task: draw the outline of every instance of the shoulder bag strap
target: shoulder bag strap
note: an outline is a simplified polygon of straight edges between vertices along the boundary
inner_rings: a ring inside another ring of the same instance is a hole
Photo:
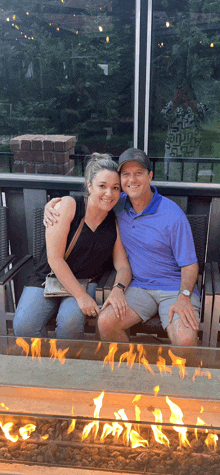
[[[85,219],[85,215],[81,220],[79,225],[68,247],[65,253],[64,258],[66,261],[72,251],[79,237],[83,227]],[[87,198],[85,198],[85,212],[86,214],[87,202]]]

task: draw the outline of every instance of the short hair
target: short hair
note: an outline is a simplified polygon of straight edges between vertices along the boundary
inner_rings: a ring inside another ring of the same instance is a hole
[[[89,194],[87,183],[88,181],[91,185],[93,181],[93,180],[98,173],[99,172],[103,170],[106,170],[115,172],[118,174],[117,170],[118,166],[112,159],[110,155],[106,154],[101,154],[96,152],[92,154],[90,159],[87,164],[85,172],[85,179],[84,192],[85,196],[88,196]]]

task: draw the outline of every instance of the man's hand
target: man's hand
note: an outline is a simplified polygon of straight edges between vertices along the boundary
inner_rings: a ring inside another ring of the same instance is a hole
[[[178,313],[183,323],[186,328],[192,327],[192,329],[198,331],[199,329],[199,322],[193,306],[190,300],[190,297],[187,297],[181,294],[179,294],[179,295],[176,302],[170,307],[169,312],[169,323],[171,324],[172,322],[174,313]]]
[[[62,198],[54,198],[48,202],[45,206],[44,211],[44,218],[43,223],[45,226],[46,227],[51,226],[49,225],[53,226],[53,224],[57,222],[57,221],[56,217],[60,216],[60,213],[55,209],[54,208],[57,203],[61,201]]]
[[[123,290],[117,287],[114,287],[111,292],[109,296],[100,310],[104,310],[107,306],[111,304],[114,310],[117,317],[118,318],[122,320],[126,317],[126,312],[128,308],[127,302],[126,302]]]

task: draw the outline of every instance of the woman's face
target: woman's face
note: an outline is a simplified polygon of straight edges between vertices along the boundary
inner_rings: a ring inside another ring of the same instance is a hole
[[[120,180],[119,175],[117,172],[106,170],[101,170],[93,179],[92,183],[87,183],[89,191],[89,202],[95,206],[105,211],[110,211],[114,207],[118,200],[120,196]]]

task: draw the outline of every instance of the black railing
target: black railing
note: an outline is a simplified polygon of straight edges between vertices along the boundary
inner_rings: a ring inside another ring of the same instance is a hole
[[[197,182],[203,179],[207,182],[220,182],[220,158],[200,158],[174,157],[170,158],[158,157],[157,158],[149,157],[152,163],[152,167],[154,178],[155,180],[166,181],[174,181],[183,182],[181,181]],[[13,152],[7,151],[0,151],[0,172],[8,172],[13,173]],[[84,176],[85,167],[89,157],[84,154],[79,154],[75,155],[70,155],[70,158],[75,160],[75,176]],[[180,164],[178,170],[171,165],[174,164]],[[111,156],[118,163],[119,156]],[[217,170],[219,177],[215,175]],[[204,165],[206,165],[207,169],[204,169]]]

